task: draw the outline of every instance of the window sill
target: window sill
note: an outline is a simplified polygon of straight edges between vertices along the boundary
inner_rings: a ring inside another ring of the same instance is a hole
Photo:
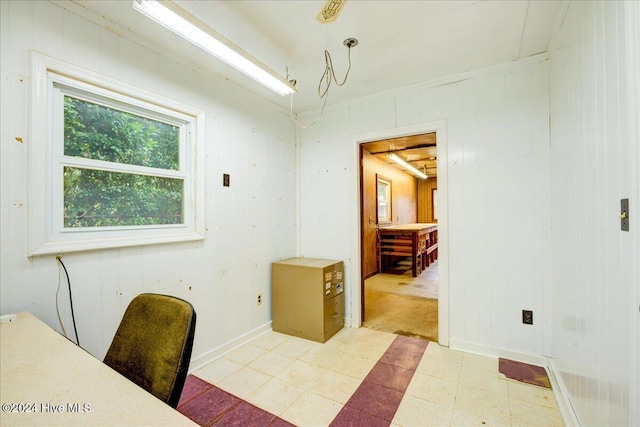
[[[162,235],[146,236],[142,237],[138,236],[111,238],[98,239],[74,241],[57,241],[47,242],[41,245],[35,250],[29,253],[29,257],[34,257],[82,252],[126,247],[173,243],[203,240],[205,235],[195,232],[189,233],[182,233],[178,235]]]

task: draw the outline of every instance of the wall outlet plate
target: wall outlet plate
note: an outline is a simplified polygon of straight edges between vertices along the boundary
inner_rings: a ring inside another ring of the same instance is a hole
[[[532,310],[522,310],[522,323],[532,325],[533,323],[533,314]]]

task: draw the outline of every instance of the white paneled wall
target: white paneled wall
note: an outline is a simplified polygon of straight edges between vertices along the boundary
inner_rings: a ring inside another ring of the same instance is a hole
[[[549,196],[548,83],[547,62],[539,60],[468,77],[460,81],[433,87],[420,87],[368,99],[326,112],[319,123],[301,132],[301,251],[303,255],[345,259],[347,263],[347,317],[358,319],[359,302],[352,295],[358,295],[360,253],[359,240],[358,139],[360,135],[404,133],[411,128],[432,122],[446,121],[446,147],[439,154],[441,175],[448,175],[447,183],[439,182],[439,190],[446,186],[448,229],[448,269],[450,300],[449,308],[451,346],[495,354],[496,349],[539,356],[543,354],[544,317],[542,311],[544,284],[549,282]],[[521,309],[534,310],[534,326],[522,325]]]
[[[194,353],[195,363],[200,363],[248,333],[270,327],[270,263],[275,260],[296,255],[296,132],[286,113],[267,101],[233,84],[211,80],[157,53],[134,43],[48,2],[40,1],[1,1],[2,22],[1,185],[1,313],[29,310],[52,326],[60,329],[55,309],[55,298],[59,273],[54,257],[27,259],[26,254],[27,147],[28,143],[28,54],[30,49],[82,66],[203,110],[206,114],[206,240],[198,242],[148,246],[65,255],[63,259],[70,273],[78,331],[82,346],[99,358],[103,356],[128,303],[138,293],[148,291],[177,295],[193,303],[198,314]],[[69,331],[71,327],[66,291],[62,289],[60,298],[62,317]],[[222,187],[222,173],[230,174],[231,187]],[[256,293],[263,293],[264,303],[259,307],[256,303]],[[23,143],[16,142],[15,137],[25,138]]]
[[[360,259],[358,142],[374,135],[393,136],[439,123],[439,163],[442,229],[441,277],[448,289],[448,336],[452,347],[498,355],[551,356],[551,370],[582,425],[640,425],[639,239],[637,218],[630,233],[619,232],[619,198],[631,198],[631,212],[640,212],[638,126],[638,2],[573,2],[554,42],[551,60],[535,58],[460,76],[441,82],[378,95],[328,109],[317,125],[297,131],[284,112],[268,101],[230,83],[207,78],[174,61],[45,1],[0,1],[0,313],[28,310],[59,330],[54,301],[60,273],[54,257],[26,258],[26,232],[28,119],[28,52],[32,49],[197,107],[206,112],[206,240],[198,242],[138,247],[64,255],[71,278],[79,333],[83,347],[101,359],[128,303],[139,292],[150,291],[173,294],[193,302],[199,315],[193,359],[196,365],[270,325],[270,262],[296,254],[345,260],[347,319],[359,320]],[[60,290],[61,315],[68,331],[71,326],[66,291]],[[534,310],[534,326],[521,324],[522,309]],[[231,174],[231,188],[222,188],[222,173]],[[262,292],[265,303],[257,307],[255,299]],[[301,142],[297,160],[296,131]]]
[[[552,53],[550,77],[551,143],[553,260],[552,265],[552,309],[554,321],[553,352],[553,370],[562,381],[580,424],[584,426],[628,426],[640,424],[639,318],[640,286],[638,245],[640,233],[637,213],[639,209],[638,86],[638,2],[572,2]],[[619,211],[621,198],[630,198],[632,217],[629,232],[620,231]]]

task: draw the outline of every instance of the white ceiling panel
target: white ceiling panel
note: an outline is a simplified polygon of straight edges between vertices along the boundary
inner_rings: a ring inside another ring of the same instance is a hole
[[[325,67],[324,50],[330,51],[338,80],[342,79],[347,67],[347,48],[342,45],[345,38],[356,37],[360,44],[351,50],[352,66],[347,83],[342,87],[332,86],[327,104],[337,103],[383,91],[441,78],[534,55],[545,51],[567,7],[568,1],[434,1],[348,0],[341,14],[334,23],[322,24],[315,19],[325,1],[308,1],[236,0],[232,1],[200,0],[174,2],[283,76],[288,68],[291,77],[297,80],[298,92],[295,96],[295,108],[298,113],[321,107],[322,101],[317,94],[317,87]],[[273,95],[245,76],[222,63],[218,64],[201,51],[187,46],[185,41],[131,9],[132,1],[75,0],[54,2],[76,11],[104,26],[108,26],[149,47],[167,52],[178,60],[196,67],[206,73],[219,74],[288,108],[289,99]]]

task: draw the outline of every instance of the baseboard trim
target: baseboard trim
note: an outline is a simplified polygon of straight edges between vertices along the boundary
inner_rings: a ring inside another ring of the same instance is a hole
[[[497,358],[499,357],[517,361],[547,368],[547,358],[543,356],[527,353],[517,352],[509,350],[491,347],[486,346],[461,340],[451,339],[449,340],[450,348],[457,350]]]
[[[581,425],[569,398],[570,395],[564,379],[557,368],[553,359],[549,358],[548,363],[547,370],[552,387],[562,416],[566,426],[569,427],[580,427]]]
[[[195,371],[226,354],[245,344],[259,336],[267,332],[272,330],[272,322],[270,321],[248,332],[196,357],[191,360],[189,372]]]

